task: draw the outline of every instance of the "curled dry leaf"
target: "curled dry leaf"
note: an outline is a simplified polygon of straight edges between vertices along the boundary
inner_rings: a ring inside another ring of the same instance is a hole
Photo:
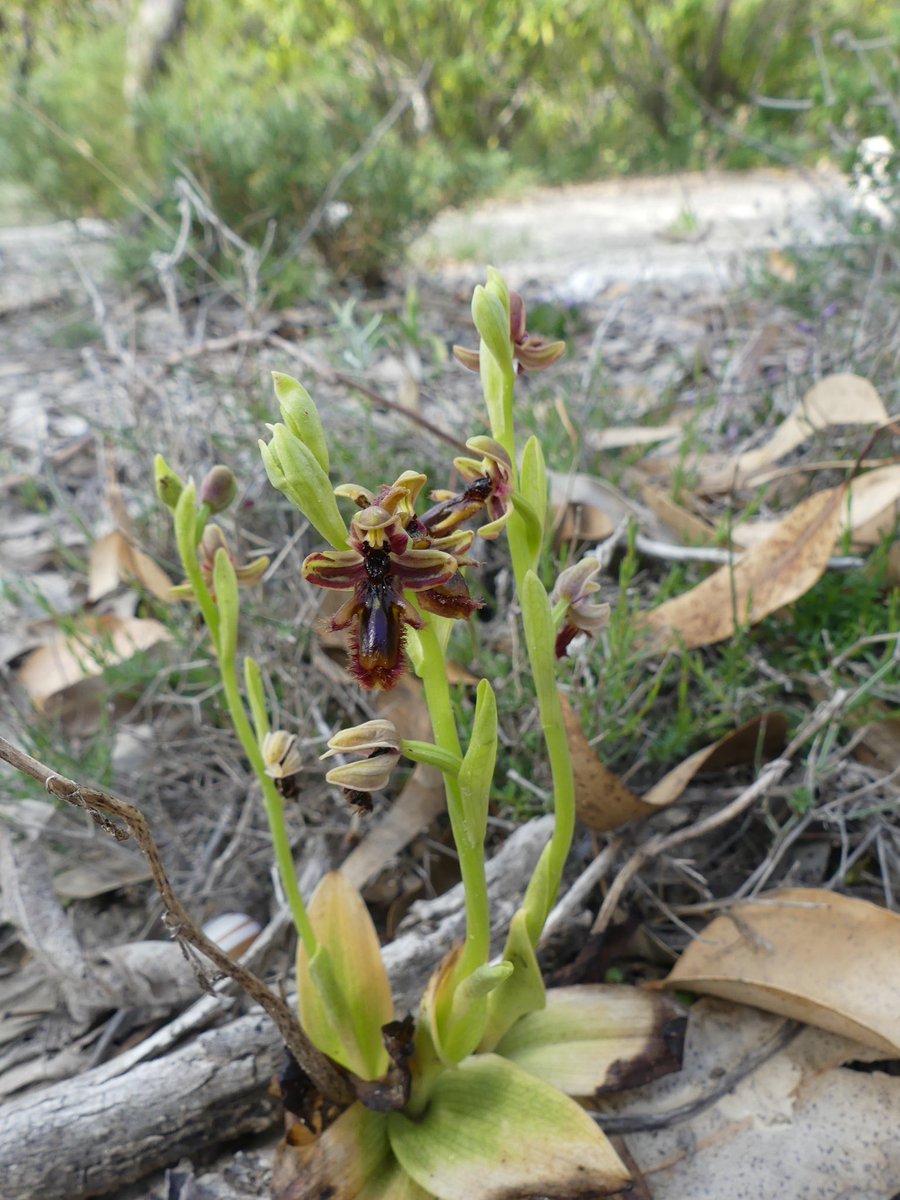
[[[640,520],[642,516],[640,509],[614,486],[594,476],[578,473],[568,474],[548,471],[551,506],[558,539],[563,540],[599,541],[608,536],[624,517],[634,517]]]
[[[692,990],[763,1008],[851,1038],[888,1054],[900,1054],[900,916],[868,902],[819,889],[786,888],[769,894],[760,901],[736,905],[728,915],[718,916],[688,948],[661,986]]]
[[[120,531],[114,530],[94,543],[91,549],[89,567],[88,600],[93,603],[117,589],[124,582],[135,582],[162,601],[169,602],[172,582],[161,568],[148,556],[132,545]]]
[[[876,545],[895,525],[900,515],[900,465],[894,464],[868,472],[851,481],[847,486],[847,496],[842,509],[838,536],[851,535],[853,549],[864,550]],[[778,519],[763,519],[735,526],[732,532],[732,540],[739,547],[751,547],[765,540],[778,526]]]
[[[874,387],[867,380],[852,374],[843,373],[827,376],[812,387],[789,416],[781,423],[770,440],[761,448],[744,453],[736,459],[722,461],[702,478],[701,489],[704,493],[728,491],[752,481],[754,475],[773,464],[798,447],[814,433],[830,426],[851,425],[876,425],[889,419],[884,405]]]
[[[606,832],[628,822],[650,814],[655,809],[643,801],[600,761],[584,734],[578,717],[567,698],[560,695],[569,750],[571,755],[575,780],[576,810],[578,818],[596,832]]]
[[[674,502],[665,490],[651,484],[644,484],[641,490],[643,500],[659,519],[666,528],[676,535],[681,542],[686,544],[707,545],[714,541],[716,534],[715,528],[700,517]]]
[[[778,753],[784,744],[787,726],[786,718],[780,713],[762,713],[739,728],[730,732],[716,742],[697,751],[669,772],[642,797],[642,803],[657,808],[665,807],[679,798],[696,774],[702,771],[716,771],[762,759],[769,759]]]
[[[642,616],[642,624],[651,634],[654,652],[681,644],[687,649],[713,644],[731,637],[739,625],[753,625],[806,593],[821,577],[833,552],[839,530],[845,491],[844,486],[815,493],[792,510],[762,543],[745,553],[735,564],[722,567],[697,586]]]
[[[602,451],[647,445],[679,439],[684,431],[680,425],[672,424],[661,426],[635,426],[613,427],[590,432],[587,439],[592,448]]]
[[[71,632],[56,631],[45,644],[28,656],[16,677],[38,709],[44,709],[49,700],[89,677],[99,675],[108,667],[125,661],[161,642],[171,640],[170,632],[156,620],[107,615],[81,618]]]

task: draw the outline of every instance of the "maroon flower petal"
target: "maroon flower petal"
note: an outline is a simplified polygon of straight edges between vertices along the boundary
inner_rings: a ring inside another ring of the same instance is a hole
[[[480,357],[479,352],[460,346],[455,345],[452,349],[455,358],[466,368],[475,372],[480,372]]]
[[[429,549],[413,549],[400,556],[391,556],[391,575],[403,589],[418,591],[438,586],[446,582],[456,572],[457,564],[452,555]]]
[[[445,584],[419,593],[417,600],[420,606],[428,612],[456,619],[469,619],[483,605],[471,596],[468,585],[462,576],[458,572]]]
[[[309,555],[305,560],[302,567],[302,576],[317,586],[341,590],[353,588],[359,581],[365,579],[364,559],[356,550],[320,551]]]

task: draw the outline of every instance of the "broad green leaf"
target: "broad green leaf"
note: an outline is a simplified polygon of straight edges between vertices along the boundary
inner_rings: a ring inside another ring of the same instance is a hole
[[[272,1183],[272,1200],[353,1200],[370,1194],[364,1191],[370,1179],[378,1179],[393,1162],[387,1135],[386,1116],[367,1109],[357,1102],[349,1108],[317,1139],[305,1145],[295,1145],[287,1141],[281,1143],[276,1152]],[[394,1195],[386,1191],[382,1200],[408,1200],[402,1191]],[[409,1200],[421,1200],[411,1193]],[[378,1196],[377,1192],[371,1194],[371,1200]]]
[[[272,372],[275,391],[280,407],[282,417],[289,430],[309,449],[325,474],[329,473],[329,457],[326,439],[319,414],[314,402],[304,387],[295,378],[276,372]]]
[[[405,1172],[392,1154],[376,1173],[367,1177],[357,1196],[357,1200],[434,1200],[433,1194],[425,1191]]]
[[[384,1074],[389,1065],[380,1029],[394,1017],[390,986],[381,958],[379,940],[367,908],[355,887],[339,872],[331,872],[322,879],[309,903],[309,916],[320,948],[311,961],[301,942],[297,957],[298,996],[301,1025],[317,1047],[365,1079],[374,1079]]]
[[[685,1021],[684,1012],[675,1004],[656,994],[625,986],[587,985],[548,990],[545,1008],[524,1015],[496,1045],[496,1053],[510,1059],[525,1070],[571,1096],[586,1097],[613,1090],[640,1085],[679,1068]]]
[[[497,1055],[476,1055],[436,1078],[425,1113],[415,1121],[396,1111],[388,1116],[389,1141],[402,1167],[422,1187],[441,1200],[507,1200],[511,1197],[565,1196],[567,1200],[611,1195],[624,1189],[629,1181],[627,1170],[598,1126],[574,1101]]]

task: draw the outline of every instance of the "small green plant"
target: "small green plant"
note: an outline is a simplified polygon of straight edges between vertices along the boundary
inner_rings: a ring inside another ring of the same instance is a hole
[[[465,894],[465,938],[440,965],[426,989],[417,1020],[397,1021],[373,923],[359,894],[339,872],[328,874],[306,905],[294,874],[282,803],[301,764],[295,736],[271,728],[261,672],[253,658],[237,664],[240,588],[259,581],[268,560],[236,565],[215,517],[236,494],[231,472],[215,467],[197,491],[157,459],[157,489],[172,513],[186,580],[178,592],[196,601],[213,641],[230,718],[262,787],[277,862],[299,940],[297,971],[300,1022],[307,1039],[349,1083],[355,1102],[335,1104],[327,1128],[309,1146],[284,1145],[276,1172],[275,1195],[454,1199],[477,1194],[609,1195],[627,1186],[629,1173],[598,1126],[572,1097],[592,1096],[615,1060],[621,1079],[623,1022],[647,1035],[678,1016],[669,1001],[624,987],[545,990],[536,956],[537,944],[558,891],[575,823],[574,775],[556,679],[556,662],[576,633],[594,634],[609,622],[609,606],[596,602],[598,562],[590,557],[565,568],[549,593],[539,575],[547,507],[547,479],[541,443],[533,435],[518,453],[513,419],[516,370],[546,368],[560,358],[565,346],[527,333],[524,303],[490,270],[486,286],[476,288],[472,308],[481,343],[477,351],[454,348],[458,360],[480,374],[491,434],[468,439],[469,455],[454,460],[462,490],[431,492],[431,505],[419,510],[426,476],[411,468],[374,490],[352,482],[331,489],[328,443],[314,402],[299,382],[281,374],[273,377],[282,419],[259,446],[271,482],[299,509],[328,545],[306,556],[302,573],[309,584],[345,593],[330,628],[349,631],[350,670],[363,688],[388,690],[411,665],[422,681],[435,741],[406,740],[383,718],[334,732],[324,758],[345,757],[325,775],[354,807],[365,812],[402,757],[441,770]],[[455,622],[469,620],[479,606],[465,580],[477,533],[464,525],[484,516],[477,537],[508,541],[542,737],[552,776],[555,823],[496,962],[492,960],[485,841],[498,747],[497,701],[489,678],[478,683],[474,713],[461,730],[448,683],[447,647]],[[334,1170],[337,1159],[354,1163],[352,1187]],[[659,1074],[675,1065],[666,1055],[654,1064]],[[337,500],[354,505],[348,527]]]

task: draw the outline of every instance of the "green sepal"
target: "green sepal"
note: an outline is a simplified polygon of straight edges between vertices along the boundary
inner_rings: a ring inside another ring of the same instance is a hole
[[[475,713],[471,736],[459,772],[458,781],[462,803],[464,832],[472,849],[480,847],[484,841],[490,796],[497,753],[497,707],[494,693],[489,681],[482,679],[477,688]]]
[[[525,909],[521,908],[513,915],[502,959],[511,964],[513,970],[488,996],[487,1020],[479,1047],[483,1051],[492,1050],[504,1035],[523,1015],[543,1008],[546,1001],[546,993],[541,972],[529,932]]]
[[[330,470],[328,448],[320,417],[316,406],[308,392],[296,379],[278,372],[271,372],[282,417],[289,430],[309,449],[326,476]]]
[[[484,289],[499,299],[506,314],[508,328],[510,309],[510,298],[508,288],[499,270],[489,265],[486,269],[487,282]]]
[[[170,510],[174,511],[184,487],[184,483],[178,475],[169,467],[161,454],[156,454],[154,461],[154,468],[155,486],[158,497]]]
[[[598,1197],[622,1191],[630,1181],[627,1170],[594,1120],[574,1101],[493,1053],[469,1057],[455,1070],[445,1071],[434,1080],[426,1110],[414,1120],[399,1111],[388,1114],[388,1136],[394,1153],[404,1170],[422,1187],[439,1200],[469,1200],[473,1197],[562,1196],[575,1198]]]
[[[240,605],[238,586],[234,565],[227,551],[221,546],[216,553],[213,570],[213,580],[219,617],[219,627],[217,644],[221,661],[234,661],[237,647]]]
[[[251,656],[246,656],[243,663],[245,687],[253,719],[257,739],[261,746],[266,735],[270,730],[270,725],[263,682],[260,669],[256,661]]]
[[[479,285],[474,290],[472,302],[472,316],[483,345],[498,365],[505,371],[511,371],[513,366],[512,350],[510,337],[509,312],[498,295]]]
[[[260,441],[260,450],[269,479],[303,514],[323,538],[336,548],[344,548],[347,543],[347,528],[338,508],[329,478],[309,448],[295,436],[284,424],[279,423],[272,427],[272,439],[268,445]]]

